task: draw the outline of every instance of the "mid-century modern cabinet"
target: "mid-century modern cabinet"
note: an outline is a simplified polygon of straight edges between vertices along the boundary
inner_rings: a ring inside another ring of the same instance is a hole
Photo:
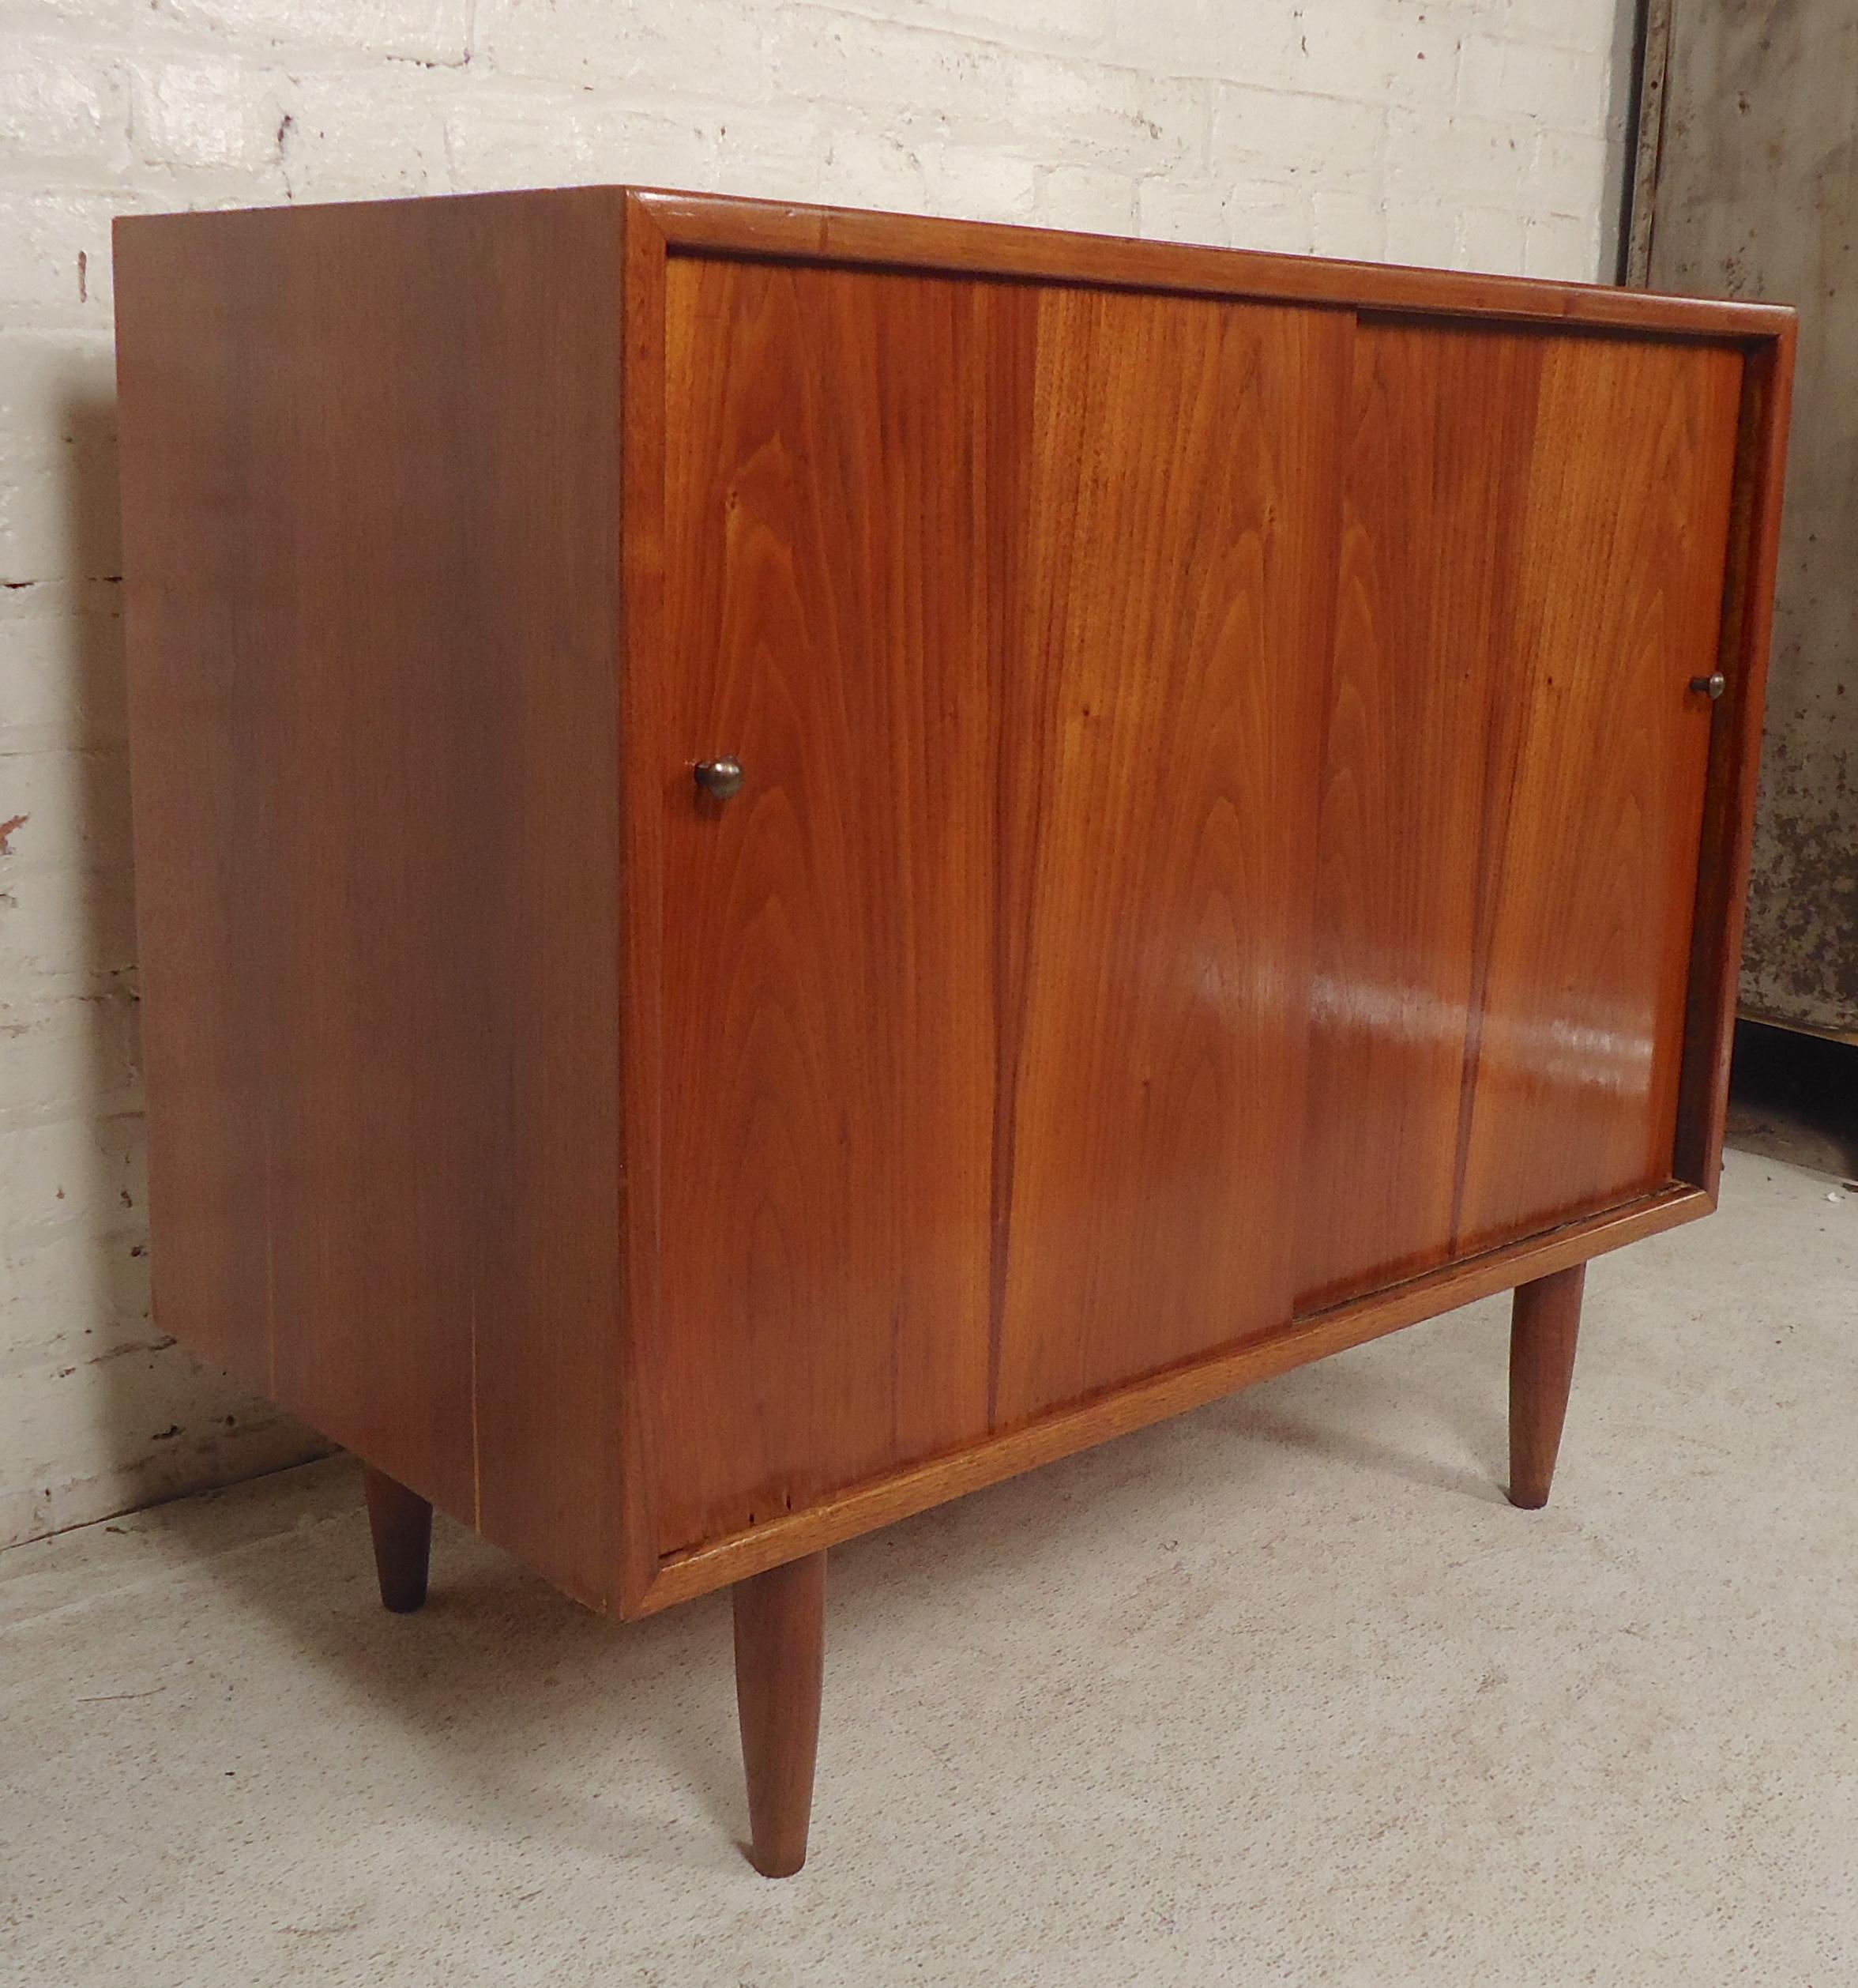
[[[784,1873],[803,1856],[818,1704],[824,1549],[886,1521],[1474,1297],[1514,1286],[1513,1496],[1545,1498],[1567,1391],[1585,1260],[1714,1205],[1773,559],[1793,321],[1780,309],[607,188],[119,222],[118,296],[138,900],[160,1320],[364,1459],[385,1598],[417,1606],[433,1504],[476,1527],[587,1604],[633,1617],[730,1583],[758,1863]]]

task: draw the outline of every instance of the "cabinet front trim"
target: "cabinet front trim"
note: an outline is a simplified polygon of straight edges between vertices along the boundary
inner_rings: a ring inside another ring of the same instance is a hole
[[[1179,292],[1232,299],[1324,304],[1346,309],[1412,311],[1430,314],[1754,342],[1779,337],[1793,321],[1791,309],[1757,303],[1679,297],[1604,286],[1378,264],[703,194],[637,189],[628,196],[630,213],[646,215],[671,250]]]
[[[660,998],[656,980],[659,856],[652,808],[628,808],[622,971],[629,1041],[623,1176],[630,1205],[626,1441],[615,1465],[623,1524],[621,1613],[644,1616],[1337,1351],[1708,1213],[1714,1207],[1753,794],[1776,536],[1795,318],[1785,308],[1446,272],[1397,268],[634,189],[626,194],[626,612],[619,650],[627,780],[649,784],[659,771],[641,746],[656,730],[655,659],[663,645],[666,420],[663,377],[668,265],[687,257],[929,273],[1321,307],[1370,318],[1732,347],[1745,359],[1718,652],[1731,691],[1713,710],[1674,1151],[1669,1183],[1645,1195],[1292,1317],[1280,1328],[839,1490],[805,1506],[687,1547],[661,1551],[641,1320],[658,1316],[660,1162],[664,1105],[660,1087]]]

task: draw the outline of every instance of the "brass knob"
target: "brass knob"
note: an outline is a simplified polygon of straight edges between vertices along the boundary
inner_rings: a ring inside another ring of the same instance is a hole
[[[1689,688],[1693,692],[1703,694],[1713,701],[1721,698],[1726,688],[1726,678],[1721,672],[1717,672],[1706,676],[1693,677],[1690,681]]]
[[[744,771],[740,763],[732,758],[723,758],[698,763],[693,770],[698,787],[715,799],[726,800],[738,793],[744,783]]]

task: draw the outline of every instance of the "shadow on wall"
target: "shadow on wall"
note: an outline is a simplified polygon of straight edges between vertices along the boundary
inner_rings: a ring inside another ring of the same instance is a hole
[[[43,844],[24,822],[20,872],[40,902],[24,910],[49,934],[50,994],[28,1004],[45,1014],[43,1067],[21,1072],[33,1096],[52,1095],[59,1123],[40,1127],[35,1175],[19,1184],[35,1232],[8,1267],[26,1289],[24,1340],[6,1363],[21,1380],[24,1424],[9,1479],[22,1488],[0,1513],[0,1543],[40,1535],[325,1454],[329,1444],[197,1362],[152,1316],[137,987],[115,407],[107,393],[66,393],[58,407],[68,572],[78,574],[62,619],[71,722],[48,752]]]

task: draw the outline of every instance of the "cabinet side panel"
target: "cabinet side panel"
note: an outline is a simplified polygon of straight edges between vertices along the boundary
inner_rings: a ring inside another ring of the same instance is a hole
[[[135,817],[158,1313],[176,1334],[588,1601],[605,1600],[620,1229],[616,1030],[619,196],[593,191],[130,220],[118,227],[118,294]]]
[[[995,1418],[1003,1428],[1284,1323],[1290,1315],[1305,1070],[1322,690],[1330,646],[1339,491],[1353,321],[1346,313],[1055,288],[1041,292],[1021,634],[1003,696],[1002,969],[1005,1263]]]
[[[660,810],[664,880],[662,945],[661,1308],[650,1329],[660,1550],[668,1552],[806,1507],[843,1486],[976,1438],[986,1429],[993,1119],[993,644],[1001,558],[1015,518],[990,440],[1012,395],[1027,292],[959,280],[679,257],[665,271],[666,491],[660,732],[628,805]],[[726,755],[743,764],[741,792],[724,801],[699,795],[693,764]]]
[[[1507,804],[1488,778],[1544,341],[1492,329],[1368,319],[1358,327],[1335,639],[1323,770],[1304,1199],[1299,1229],[1299,1309],[1310,1309],[1439,1264],[1451,1251],[1464,1072],[1476,988],[1480,857],[1493,811]]]
[[[1716,669],[1743,364],[1736,350],[1623,339],[1552,339],[1545,352],[1503,672],[1504,737],[1492,763],[1504,816],[1485,868],[1480,921],[1487,957],[1472,1045],[1455,1247],[1466,1253],[1662,1185],[1673,1173],[1713,704],[1690,685]]]

